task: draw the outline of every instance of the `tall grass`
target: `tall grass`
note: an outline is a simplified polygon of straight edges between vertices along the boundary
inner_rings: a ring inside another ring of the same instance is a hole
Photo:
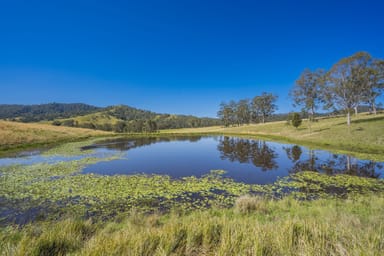
[[[274,201],[246,196],[239,199],[235,207],[231,209],[213,209],[198,211],[180,215],[175,212],[164,215],[157,214],[143,215],[134,211],[122,219],[102,224],[92,224],[88,221],[65,220],[57,223],[45,223],[27,226],[20,230],[10,228],[2,230],[0,248],[2,255],[174,255],[339,255],[384,255],[384,200],[383,196],[357,197],[348,200],[330,199],[311,201],[300,201],[290,198]]]

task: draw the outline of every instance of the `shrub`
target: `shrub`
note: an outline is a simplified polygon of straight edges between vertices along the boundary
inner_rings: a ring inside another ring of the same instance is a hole
[[[294,112],[296,113],[293,113],[291,122],[294,127],[297,128],[302,124],[302,119],[300,115],[301,114]]]

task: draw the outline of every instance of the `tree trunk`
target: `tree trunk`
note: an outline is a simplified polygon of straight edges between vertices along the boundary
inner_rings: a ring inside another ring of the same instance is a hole
[[[348,108],[347,113],[347,125],[350,126],[351,122],[350,111]]]
[[[372,109],[375,116],[377,113],[376,107],[374,101],[372,104]]]
[[[265,115],[262,115],[262,123],[265,123]]]
[[[357,116],[358,112],[358,107],[356,107],[358,106],[354,107],[355,112],[355,116]]]
[[[315,113],[314,108],[313,106],[311,109],[311,117],[310,121],[314,121],[314,117]]]

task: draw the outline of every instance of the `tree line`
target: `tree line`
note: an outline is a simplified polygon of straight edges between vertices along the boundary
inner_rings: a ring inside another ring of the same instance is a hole
[[[252,100],[248,99],[242,99],[237,102],[233,100],[228,103],[223,102],[220,104],[220,108],[217,114],[220,119],[221,119],[224,126],[248,124],[252,122],[260,122],[265,123],[268,117],[269,117],[277,110],[277,106],[275,103],[277,99],[277,96],[271,93],[264,92],[260,95],[256,95]]]
[[[332,112],[341,111],[346,114],[348,126],[351,122],[351,114],[353,111],[357,114],[359,105],[367,105],[371,113],[376,114],[378,104],[377,100],[381,96],[384,89],[384,60],[372,57],[368,52],[357,52],[354,55],[341,59],[328,70],[320,69],[313,71],[309,69],[305,69],[296,81],[290,93],[294,107],[301,107],[302,112],[307,113],[310,121],[313,121],[317,111],[321,108],[325,111]],[[218,116],[222,121],[225,126],[247,124],[251,122],[260,122],[264,123],[277,109],[275,103],[277,96],[265,92],[261,95],[255,97],[251,100],[241,100],[237,102],[221,103]]]
[[[357,114],[359,106],[365,104],[369,106],[371,113],[376,114],[377,110],[377,99],[382,94],[384,87],[384,61],[380,59],[374,58],[367,52],[358,52],[353,55],[342,59],[335,64],[327,71],[323,69],[319,69],[312,71],[309,69],[304,70],[296,82],[291,94],[295,106],[301,106],[303,110],[309,113],[311,120],[315,117],[315,111],[321,107],[325,110],[343,110],[347,117],[347,124],[350,125],[351,121],[351,111]]]

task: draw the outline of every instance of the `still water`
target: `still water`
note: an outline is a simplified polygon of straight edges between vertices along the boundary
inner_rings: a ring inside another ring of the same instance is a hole
[[[383,163],[357,159],[347,155],[334,154],[323,150],[311,150],[302,146],[285,144],[260,140],[221,136],[212,136],[208,137],[167,137],[108,140],[83,149],[94,149],[96,153],[115,153],[119,151],[122,155],[122,159],[96,163],[85,168],[82,173],[92,173],[106,175],[128,175],[141,173],[152,174],[164,174],[176,178],[191,176],[200,177],[207,174],[212,170],[227,170],[225,176],[232,178],[236,181],[255,184],[264,184],[273,183],[279,177],[283,177],[295,172],[306,171],[315,171],[331,175],[341,173],[366,177],[384,178]]]

